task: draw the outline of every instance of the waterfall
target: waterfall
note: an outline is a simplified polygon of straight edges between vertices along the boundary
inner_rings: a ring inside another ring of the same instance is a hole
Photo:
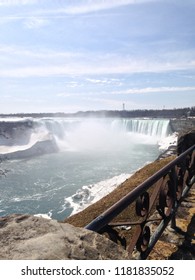
[[[119,132],[128,133],[132,133],[139,134],[147,136],[155,137],[156,138],[161,139],[167,136],[170,131],[169,126],[169,119],[108,119],[104,118],[104,119],[99,118],[95,119],[75,118],[70,119],[68,118],[64,118],[58,119],[52,118],[50,119],[42,119],[38,120],[39,127],[43,128],[54,136],[62,140],[70,133],[74,132],[74,133],[78,132],[81,134],[98,134],[98,132],[102,134],[101,136],[103,137],[109,132],[114,133],[121,133]]]
[[[2,123],[2,126],[6,128],[4,134],[0,135],[0,153],[4,154],[8,151],[11,152],[19,150],[28,150],[38,142],[42,142],[42,146],[49,142],[55,144],[61,150],[77,150],[81,151],[88,150],[92,151],[109,150],[115,151],[121,148],[122,150],[130,142],[134,144],[139,143],[157,144],[159,141],[168,136],[169,130],[169,120],[165,119],[129,119],[95,118],[47,118],[33,119],[26,119],[21,122],[17,120],[13,122]]]
[[[136,133],[151,136],[155,136],[160,138],[162,137],[166,137],[169,132],[169,119],[105,119],[81,119],[83,118],[77,119],[68,119],[70,118],[58,119],[53,118],[49,119],[41,119],[37,122],[40,126],[45,127],[45,129],[54,135],[59,136],[57,137],[62,138],[65,136],[66,132],[81,128],[85,126],[85,133],[87,128],[92,129],[92,128],[96,129],[96,126],[112,130]]]
[[[131,132],[133,133],[145,135],[149,136],[153,136],[160,139],[165,137],[168,135],[169,131],[169,120],[163,119],[120,119],[118,120],[114,120],[113,122],[113,126],[123,130],[127,132]]]
[[[125,146],[130,141],[134,143],[145,142],[153,144],[166,137],[169,131],[169,120],[165,119],[126,119],[98,118],[51,118],[49,119],[43,119],[37,120],[40,128],[52,135],[60,149],[65,150],[86,150],[84,149],[93,150],[112,149],[114,150],[119,148],[119,146]]]

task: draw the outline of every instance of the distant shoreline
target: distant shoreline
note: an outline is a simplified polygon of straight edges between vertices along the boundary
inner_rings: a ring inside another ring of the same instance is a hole
[[[104,118],[108,117],[121,118],[182,118],[195,117],[195,107],[190,107],[192,108],[165,109],[159,110],[161,109],[138,110],[140,109],[134,110],[103,110],[95,111],[91,110],[87,111],[81,111],[74,113],[57,112],[55,113],[28,113],[0,114],[0,117],[4,118],[5,117],[31,117],[35,118],[52,117],[97,117]]]

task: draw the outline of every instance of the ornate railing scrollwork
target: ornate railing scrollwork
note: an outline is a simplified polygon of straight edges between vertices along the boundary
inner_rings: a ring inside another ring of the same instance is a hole
[[[157,205],[157,209],[162,218],[169,216],[174,206],[175,201],[175,197],[176,193],[175,194],[174,189],[175,189],[173,179],[170,173],[169,174],[165,176],[160,190],[159,199],[159,204]]]
[[[86,226],[87,229],[102,233],[106,232],[110,239],[117,243],[120,242],[128,251],[131,256],[135,249],[140,252],[140,258],[146,259],[149,254],[164,230],[170,222],[172,227],[176,226],[175,218],[176,216],[176,212],[183,198],[195,182],[195,144],[192,147],[180,155],[133,190],[94,220]],[[132,217],[125,221],[120,221],[120,215],[127,207],[134,213],[132,221]],[[125,236],[120,236],[120,230],[117,229],[121,227],[125,227],[134,228],[131,233],[129,239]],[[155,223],[157,226],[153,227]]]
[[[150,239],[150,227],[146,225],[143,224],[142,226],[141,224],[142,230],[137,241],[136,246],[137,250],[142,253],[145,252],[148,247]]]
[[[136,214],[139,216],[144,217],[148,214],[150,202],[150,200],[148,192],[145,192],[143,193],[137,198],[136,203]]]

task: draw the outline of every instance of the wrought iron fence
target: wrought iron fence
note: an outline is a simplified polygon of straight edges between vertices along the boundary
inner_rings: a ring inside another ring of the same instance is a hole
[[[170,222],[171,228],[176,228],[176,212],[183,199],[195,182],[195,144],[157,172],[121,199],[111,207],[86,226],[85,228],[100,233],[107,233],[112,241],[119,242],[129,251],[130,258],[135,249],[138,251],[141,259],[146,259],[163,232]],[[135,213],[136,220],[128,219],[120,220],[121,213],[128,210]],[[130,237],[126,236],[121,236],[121,227],[128,227],[135,228],[130,230]],[[151,225],[156,224],[155,228]]]

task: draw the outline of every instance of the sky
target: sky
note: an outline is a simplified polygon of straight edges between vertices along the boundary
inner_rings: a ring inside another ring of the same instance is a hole
[[[195,106],[195,0],[50,0],[0,0],[0,113],[10,114],[8,113],[71,112],[94,110],[122,110],[124,103],[126,110],[145,109],[164,109],[190,107]]]

